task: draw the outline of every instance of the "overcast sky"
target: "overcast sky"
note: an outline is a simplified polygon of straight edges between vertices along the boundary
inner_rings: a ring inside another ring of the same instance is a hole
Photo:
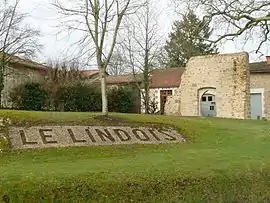
[[[21,0],[20,7],[21,12],[26,12],[30,15],[27,20],[29,24],[36,28],[40,29],[42,33],[41,42],[44,47],[42,51],[38,56],[38,60],[44,63],[47,58],[60,56],[66,51],[70,49],[69,46],[74,39],[67,36],[60,36],[56,34],[58,29],[54,27],[57,22],[57,13],[50,4],[51,0]],[[252,41],[243,47],[243,41],[240,39],[235,42],[227,42],[218,47],[221,53],[226,53],[246,51],[250,53],[250,60],[254,61],[265,60],[265,55],[270,54],[266,48],[262,49],[264,56],[260,58],[258,57],[261,55],[252,53],[250,51],[255,49]],[[174,8],[167,2],[171,0],[158,0],[158,7],[162,13],[161,17],[159,21],[160,27],[164,34],[164,37],[167,37],[170,31],[172,23],[174,20],[178,19],[176,14],[174,12]]]

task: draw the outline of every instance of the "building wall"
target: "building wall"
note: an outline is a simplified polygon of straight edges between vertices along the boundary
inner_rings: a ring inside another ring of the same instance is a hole
[[[252,73],[250,77],[250,84],[251,90],[254,90],[259,89],[263,91],[263,102],[262,100],[263,106],[263,113],[265,117],[270,118],[270,73]]]
[[[157,108],[156,112],[159,112],[161,108],[160,97],[160,91],[163,90],[172,90],[172,94],[174,95],[177,94],[178,88],[174,87],[170,88],[151,88],[149,92],[150,101],[154,101],[156,104]],[[144,113],[145,113],[145,108],[144,103],[143,96],[141,96],[141,112]],[[144,91],[144,90],[145,89],[141,90]]]
[[[169,101],[166,103],[165,114],[169,115],[173,114],[185,116],[200,116],[200,95],[203,90],[214,90],[216,101],[217,117],[232,118],[248,118],[250,115],[250,92],[249,61],[247,53],[238,53],[234,54],[223,54],[211,56],[204,56],[194,57],[190,59],[187,65],[186,70],[182,76],[178,94],[172,97],[169,97]]]
[[[15,66],[7,69],[6,75],[4,82],[4,88],[2,92],[2,100],[1,102],[3,107],[6,108],[11,108],[13,103],[9,102],[9,94],[12,90],[14,88],[24,83],[29,82],[41,82],[44,80],[44,76],[40,71],[35,69],[29,68],[22,66],[16,67]]]

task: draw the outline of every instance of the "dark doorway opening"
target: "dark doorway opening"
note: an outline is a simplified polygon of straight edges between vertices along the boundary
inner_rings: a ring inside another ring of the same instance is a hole
[[[161,90],[160,93],[160,114],[163,115],[164,113],[165,108],[165,104],[167,100],[167,97],[172,95],[172,90]]]

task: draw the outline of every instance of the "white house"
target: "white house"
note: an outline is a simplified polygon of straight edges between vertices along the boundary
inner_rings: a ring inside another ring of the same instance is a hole
[[[151,70],[150,79],[149,92],[150,98],[150,102],[155,103],[156,105],[156,111],[163,115],[164,111],[165,103],[168,96],[170,96],[176,94],[178,88],[179,88],[181,80],[181,77],[185,69],[183,68],[168,68],[166,69],[156,69],[152,71]],[[141,113],[145,113],[143,97],[141,95]]]

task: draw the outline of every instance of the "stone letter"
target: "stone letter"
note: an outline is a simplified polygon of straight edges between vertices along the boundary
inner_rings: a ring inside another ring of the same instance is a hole
[[[153,129],[149,129],[149,131],[154,138],[158,141],[162,141],[160,139],[155,133]]]
[[[72,130],[73,129],[68,129],[68,132],[74,144],[75,143],[84,143],[88,141],[85,140],[77,140]]]
[[[115,142],[115,139],[114,138],[107,129],[104,129],[105,133],[98,129],[95,129],[96,132],[101,139],[102,141],[106,142],[106,141],[105,137],[110,140],[110,141]]]
[[[150,139],[144,131],[139,129],[133,129],[132,131],[137,138],[142,141],[150,141]],[[144,137],[145,138],[141,138],[139,134],[137,133],[140,132]]]
[[[56,141],[47,141],[46,138],[52,138],[52,135],[46,135],[45,132],[52,132],[52,129],[39,129],[39,132],[42,140],[44,144],[54,144],[58,142]]]
[[[94,144],[96,141],[91,133],[89,129],[85,129],[86,132],[89,137]]]
[[[26,136],[24,130],[19,130],[19,131],[23,145],[30,145],[39,144],[36,142],[28,142],[26,138]]]
[[[160,133],[165,135],[169,137],[165,137],[165,139],[169,141],[173,141],[178,140],[176,138],[172,136],[167,133],[166,133],[162,130],[158,130]]]
[[[122,141],[129,141],[131,139],[130,135],[127,135],[129,134],[125,131],[121,129],[114,129],[114,131],[120,139]],[[125,134],[126,138],[123,138],[123,137],[120,132],[123,132]]]

